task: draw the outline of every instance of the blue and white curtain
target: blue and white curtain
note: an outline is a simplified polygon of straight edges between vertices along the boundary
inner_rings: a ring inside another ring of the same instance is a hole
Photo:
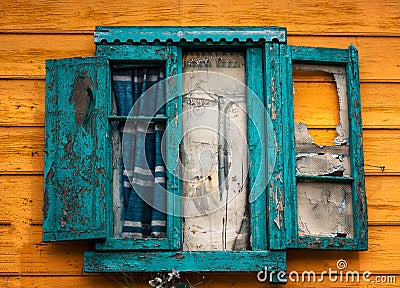
[[[125,129],[121,129],[121,133],[124,132],[122,144],[123,162],[123,178],[124,209],[122,233],[122,238],[160,238],[166,236],[166,217],[165,168],[162,156],[162,138],[166,123],[147,121],[127,121]],[[164,73],[162,68],[148,68],[113,69],[113,88],[118,116],[145,116],[149,117],[160,116],[165,116],[165,90],[163,85]]]

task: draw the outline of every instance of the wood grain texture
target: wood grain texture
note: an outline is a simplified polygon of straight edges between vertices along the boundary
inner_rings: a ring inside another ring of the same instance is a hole
[[[18,127],[14,128],[10,127],[2,127],[0,130],[0,173],[7,172],[17,173],[24,172],[43,173],[44,138],[44,132],[43,128],[38,128],[28,127],[30,128]]]
[[[0,265],[2,273],[6,274],[19,273],[26,275],[82,275],[83,251],[93,251],[93,247],[88,242],[80,241],[53,243],[41,243],[41,226],[23,225],[16,226],[0,225],[0,243],[2,250],[0,257]],[[369,270],[375,273],[400,274],[400,264],[397,260],[400,256],[397,243],[397,236],[400,232],[400,226],[384,227],[370,226],[369,231],[369,251],[363,252],[335,251],[295,250],[288,250],[288,271],[296,271],[313,270],[317,273],[330,267],[334,268],[338,259],[345,259],[349,265],[349,269]]]
[[[45,109],[44,105],[45,93],[45,82],[41,80],[15,81],[10,80],[0,80],[0,126],[44,126]]]
[[[364,130],[363,132],[364,158],[366,174],[383,175],[388,175],[397,174],[399,172],[400,162],[397,156],[400,150],[396,143],[400,143],[400,130],[387,130],[375,129],[373,130]],[[321,144],[333,143],[331,141],[335,136],[337,132],[333,129],[309,129],[308,131],[316,143]]]
[[[367,199],[368,209],[368,219],[369,225],[382,225],[389,224],[399,225],[400,215],[400,200],[399,185],[400,177],[395,177],[387,176],[383,177],[379,176],[366,176],[366,183]]]
[[[44,78],[45,74],[45,59],[68,58],[86,56],[93,56],[95,48],[92,35],[69,34],[65,35],[52,35],[44,34],[40,35],[34,34],[0,34],[0,40],[3,44],[0,49],[0,78]]]
[[[0,224],[3,223],[17,225],[19,223],[42,224],[42,212],[43,190],[43,176],[30,175],[28,176],[2,175],[4,176],[0,176]]]
[[[85,56],[92,56],[95,49],[94,42],[92,34],[0,34],[0,40],[2,44],[0,48],[0,78],[44,78],[45,74],[44,63],[45,59],[63,58]],[[392,82],[400,82],[400,37],[348,37],[288,36],[288,44],[293,45],[316,46],[338,48],[347,48],[350,44],[354,44],[359,51],[360,67],[360,74],[361,82],[381,81]],[[376,51],[379,51],[379,57],[377,57]]]
[[[400,73],[400,68],[399,64],[400,60],[400,48],[397,42],[400,38],[396,37],[392,38],[372,37],[317,37],[288,36],[288,45],[304,46],[338,48],[346,48],[351,44],[355,45],[359,53],[360,76],[361,82],[380,80],[388,81],[398,81]],[[376,54],[378,50],[380,54]]]
[[[0,245],[2,252],[0,255],[0,271],[3,273],[16,273],[66,275],[71,275],[81,274],[83,262],[83,254],[85,250],[91,249],[86,242],[65,242],[54,244],[43,243],[41,240],[42,236],[42,227],[38,225],[31,225],[22,221],[9,225],[0,225]]]
[[[3,195],[0,200],[0,225],[18,225],[18,223],[27,223],[36,225],[40,225],[42,222],[43,181],[43,176],[27,175],[23,176],[3,175],[0,178],[0,195]],[[395,176],[366,176],[366,183],[368,206],[369,225],[392,225],[400,222],[400,193],[397,193],[397,189],[399,177]]]
[[[92,0],[80,1],[76,0],[68,1],[64,0],[56,2],[49,0],[44,0],[33,3],[26,0],[13,1],[9,0],[1,2],[0,10],[3,11],[0,31],[93,31],[96,25],[185,25],[228,26],[233,25],[248,26],[286,26],[291,33],[316,34],[341,34],[345,33],[360,34],[395,34],[400,33],[400,28],[398,24],[400,9],[399,3],[394,0],[376,1],[372,2],[365,0],[355,2],[350,0],[341,0],[333,2],[319,1],[291,1],[267,2],[258,0],[247,3],[243,6],[243,1],[237,0],[226,1],[220,0],[215,1],[187,0],[182,1],[170,0],[124,3],[114,0],[105,3]]]
[[[0,80],[0,126],[44,126],[44,114],[45,84],[44,80],[3,80]],[[382,128],[389,129],[393,128],[397,129],[400,128],[400,95],[400,83],[361,83],[361,89],[363,128],[370,128],[375,129]],[[315,93],[320,91],[321,87],[329,86],[329,83],[301,82],[297,82],[298,87],[304,93]],[[322,120],[326,119],[325,113],[331,113],[331,109],[327,109],[326,103],[321,103],[320,108],[314,113],[315,117],[311,120],[317,123]],[[308,111],[311,107],[304,106]],[[336,108],[332,105],[332,109]]]
[[[43,287],[64,288],[87,287],[120,288],[128,287],[141,288],[149,288],[148,281],[155,276],[147,273],[141,274],[129,274],[121,275],[117,274],[107,275],[85,275],[85,277],[77,276],[32,276],[26,275],[18,277],[6,277],[0,280],[0,285],[11,288],[18,287]],[[214,287],[230,287],[253,288],[271,287],[276,288],[282,287],[282,285],[261,283],[257,281],[256,273],[226,273],[222,274],[214,273],[204,273],[200,274],[186,273],[181,273],[181,279],[174,283],[177,283],[181,281],[188,284],[196,285],[195,287],[207,288]],[[294,283],[290,282],[283,286],[284,287],[310,287],[359,287],[363,284],[368,285],[369,288],[377,288],[386,287],[385,284],[373,282],[377,274],[370,277],[372,283],[349,283],[336,281],[336,283],[332,283],[327,276],[322,283]],[[396,287],[396,284],[386,284],[389,287]],[[400,275],[394,275],[399,279]]]
[[[0,130],[0,158],[3,160],[0,163],[0,174],[15,173],[21,172],[30,173],[43,173],[43,142],[44,144],[43,128],[37,127],[18,127],[14,128],[2,127]],[[400,174],[400,158],[396,156],[400,154],[400,130],[365,130],[363,135],[365,159],[365,169],[367,174],[376,173],[383,175]],[[335,130],[327,130],[327,138],[332,139],[331,133]],[[326,141],[322,138],[321,143]],[[319,136],[324,137],[320,132]]]

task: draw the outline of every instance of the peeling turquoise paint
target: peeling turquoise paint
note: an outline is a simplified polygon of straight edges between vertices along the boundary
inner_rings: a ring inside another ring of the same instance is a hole
[[[102,238],[106,238],[106,217],[103,209],[99,209],[107,199],[108,180],[107,176],[108,142],[107,133],[108,129],[107,110],[109,102],[108,60],[104,57],[88,57],[57,60],[50,60],[46,62],[47,72],[45,147],[45,192],[43,228],[43,241],[51,241]]]
[[[360,87],[358,67],[358,57],[356,48],[352,45],[347,49],[339,49],[289,46],[287,55],[289,60],[286,71],[289,76],[292,72],[292,63],[296,62],[304,64],[312,64],[341,66],[346,68],[346,82],[348,111],[349,129],[349,142],[351,165],[351,177],[320,176],[295,176],[295,162],[293,110],[293,84],[290,80],[286,95],[287,113],[292,116],[285,119],[285,123],[290,129],[285,138],[285,142],[289,146],[287,150],[288,155],[286,160],[290,163],[287,167],[285,174],[289,177],[286,183],[286,204],[286,215],[287,221],[294,224],[287,232],[287,247],[294,248],[328,249],[335,250],[368,250],[367,208],[366,203],[362,138],[361,104],[359,87]],[[333,237],[301,236],[298,235],[296,181],[320,181],[332,183],[332,185],[343,183],[352,183],[352,194],[354,233],[354,238]]]

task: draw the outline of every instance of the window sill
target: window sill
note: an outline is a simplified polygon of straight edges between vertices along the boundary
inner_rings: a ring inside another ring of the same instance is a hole
[[[266,266],[268,271],[286,271],[286,251],[201,251],[191,252],[187,251],[181,252],[172,251],[168,252],[104,252],[85,252],[84,259],[84,268],[85,272],[168,272],[173,269],[183,272],[195,271],[210,272],[231,272],[235,271],[250,272],[258,272],[264,270]]]

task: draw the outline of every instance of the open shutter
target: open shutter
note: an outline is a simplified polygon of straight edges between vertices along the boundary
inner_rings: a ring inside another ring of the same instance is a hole
[[[81,239],[104,238],[106,234],[104,206],[106,195],[107,166],[108,128],[107,110],[110,90],[109,85],[109,69],[107,59],[103,57],[89,57],[53,60],[46,61],[46,105],[44,195],[43,218],[43,241],[55,241]]]
[[[284,141],[288,149],[285,172],[287,197],[285,213],[290,222],[296,224],[286,229],[288,247],[295,248],[329,249],[340,250],[367,250],[367,218],[363,160],[362,132],[357,49],[351,45],[348,49],[335,49],[288,46],[285,58],[288,62],[286,71],[289,76],[287,83],[288,88],[285,94],[286,114],[284,126],[290,127],[290,133],[286,133]]]

